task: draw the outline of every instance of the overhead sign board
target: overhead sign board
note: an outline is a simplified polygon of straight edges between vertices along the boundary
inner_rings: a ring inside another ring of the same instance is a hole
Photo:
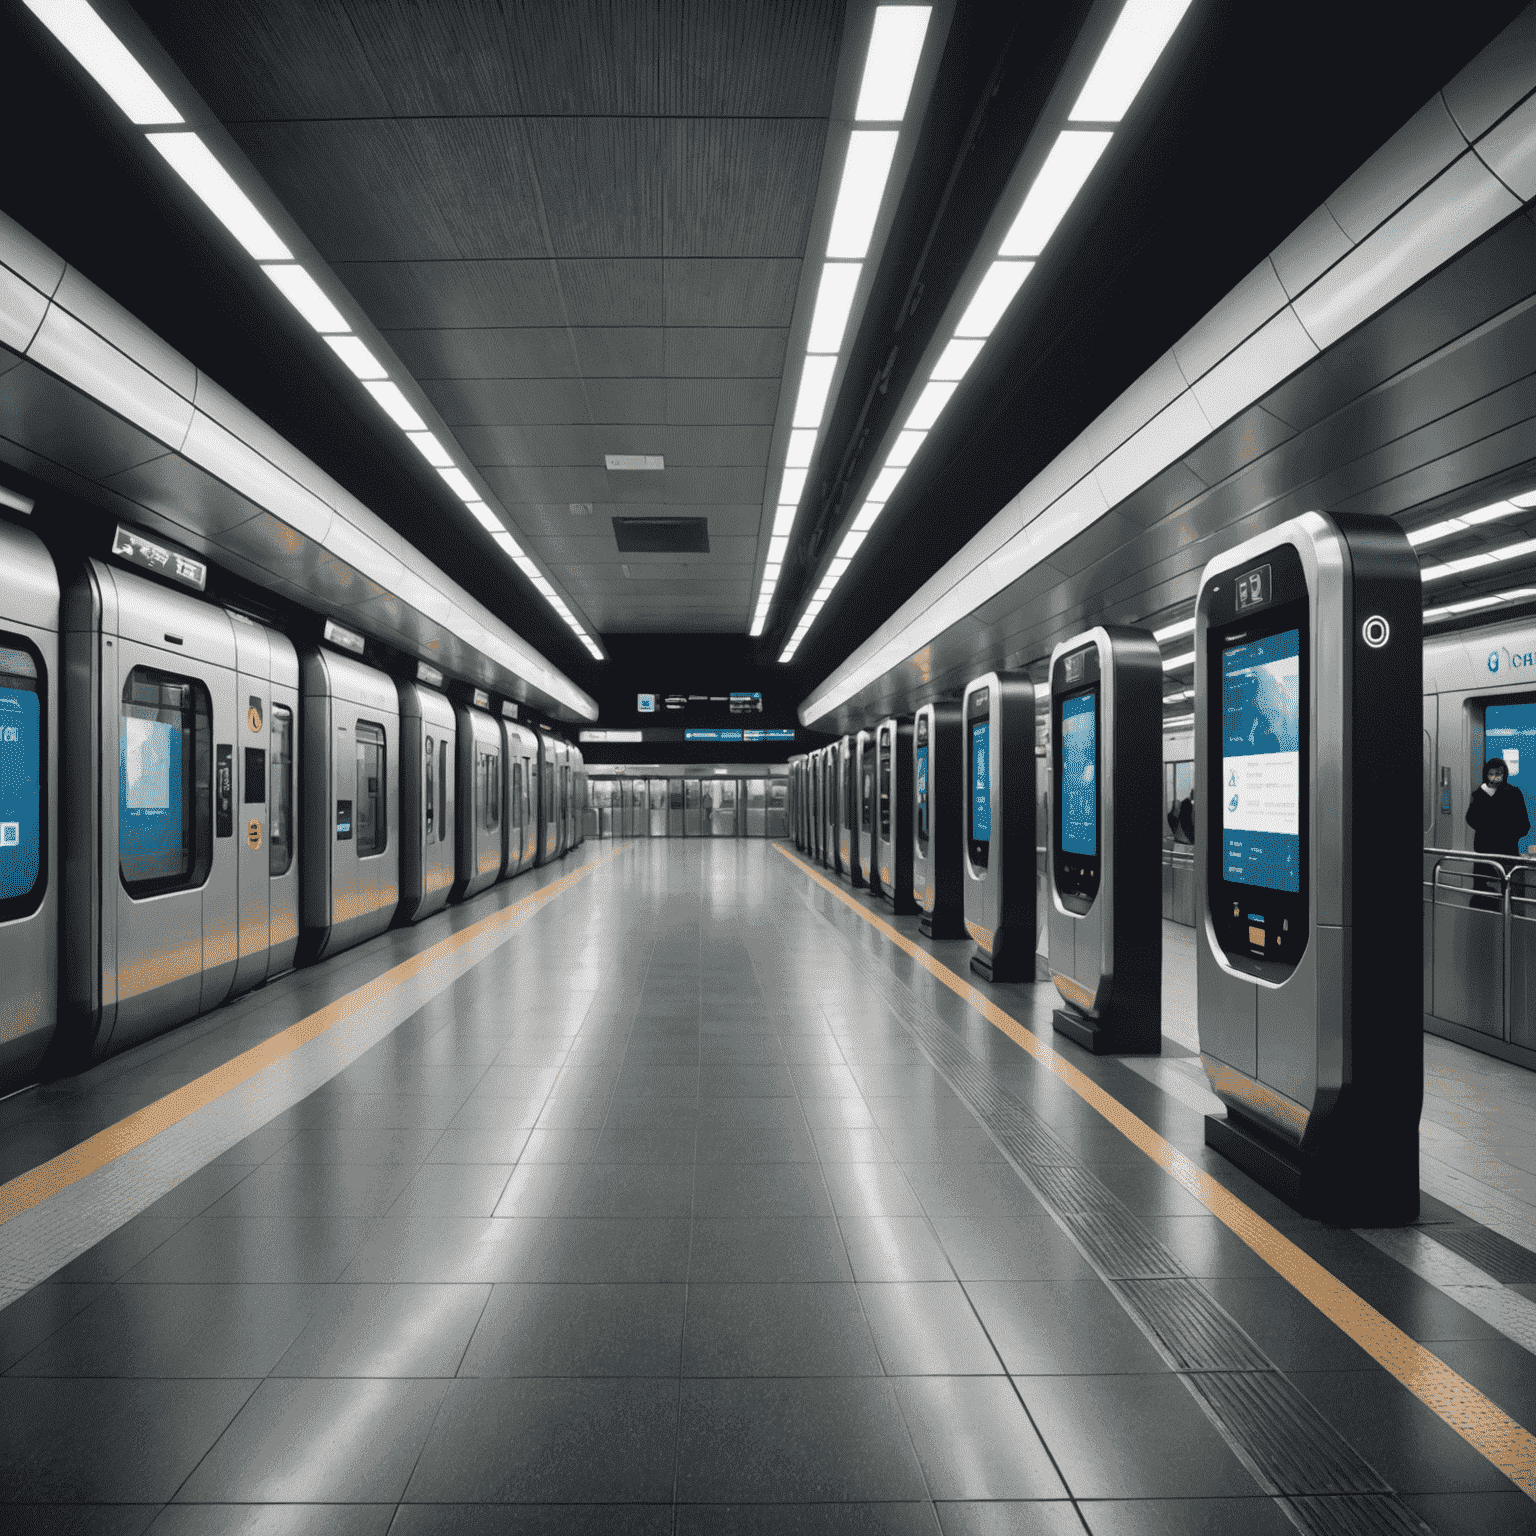
[[[201,593],[206,587],[208,565],[151,540],[128,528],[117,525],[111,552],[119,558]]]
[[[327,620],[324,627],[323,637],[326,642],[355,655],[362,656],[365,650],[365,644],[362,636],[337,624],[333,621]]]
[[[684,731],[685,741],[722,742],[740,742],[743,738],[743,732],[737,729],[689,728]]]

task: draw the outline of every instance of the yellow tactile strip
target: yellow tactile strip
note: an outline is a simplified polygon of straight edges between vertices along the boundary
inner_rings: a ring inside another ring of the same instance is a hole
[[[1179,1183],[1274,1270],[1528,1496],[1536,1500],[1536,1437],[1431,1352],[1404,1332],[1039,1037],[928,952],[781,844],[774,844],[779,853],[877,930],[1045,1067]]]
[[[630,846],[626,843],[568,873],[558,880],[448,936],[307,1017],[46,1162],[0,1185],[0,1225],[10,1220],[144,1144],[393,991],[476,938],[531,914]]]

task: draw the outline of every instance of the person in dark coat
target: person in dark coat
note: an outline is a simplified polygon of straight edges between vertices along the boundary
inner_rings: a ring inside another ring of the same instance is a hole
[[[1485,762],[1482,782],[1472,795],[1465,817],[1466,824],[1474,831],[1473,852],[1517,856],[1520,852],[1520,839],[1530,831],[1530,822],[1522,791],[1508,782],[1508,765],[1502,757],[1494,757]],[[1476,876],[1475,885],[1479,891],[1499,892],[1501,886],[1501,866],[1480,866],[1486,872]],[[1488,897],[1474,897],[1472,905],[1485,910],[1501,910],[1501,901]]]

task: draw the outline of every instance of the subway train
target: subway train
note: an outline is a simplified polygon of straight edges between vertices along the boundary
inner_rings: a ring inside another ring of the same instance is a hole
[[[272,625],[98,558],[63,570],[35,534],[3,522],[0,529],[0,943],[0,1094],[90,1064],[190,1020],[300,964],[319,960],[560,857],[584,841],[585,764],[577,747],[491,708],[484,692],[451,700],[433,668],[398,678],[328,645],[301,649]]]

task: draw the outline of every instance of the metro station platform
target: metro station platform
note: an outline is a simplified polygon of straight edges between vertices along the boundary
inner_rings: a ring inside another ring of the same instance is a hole
[[[563,864],[300,973],[86,1074],[0,1103],[0,1522],[7,1532],[753,1532],[1029,1533],[1530,1532],[1536,1522],[1536,1155],[1529,1074],[1430,1040],[1422,1221],[1407,1230],[1354,1233],[1301,1219],[1203,1147],[1202,1116],[1213,1105],[1193,1050],[1193,965],[1182,930],[1166,929],[1165,1055],[1155,1060],[1094,1059],[1049,1033],[1050,985],[984,987],[967,973],[969,945],[920,942],[915,924],[812,870],[782,843],[589,843]]]

